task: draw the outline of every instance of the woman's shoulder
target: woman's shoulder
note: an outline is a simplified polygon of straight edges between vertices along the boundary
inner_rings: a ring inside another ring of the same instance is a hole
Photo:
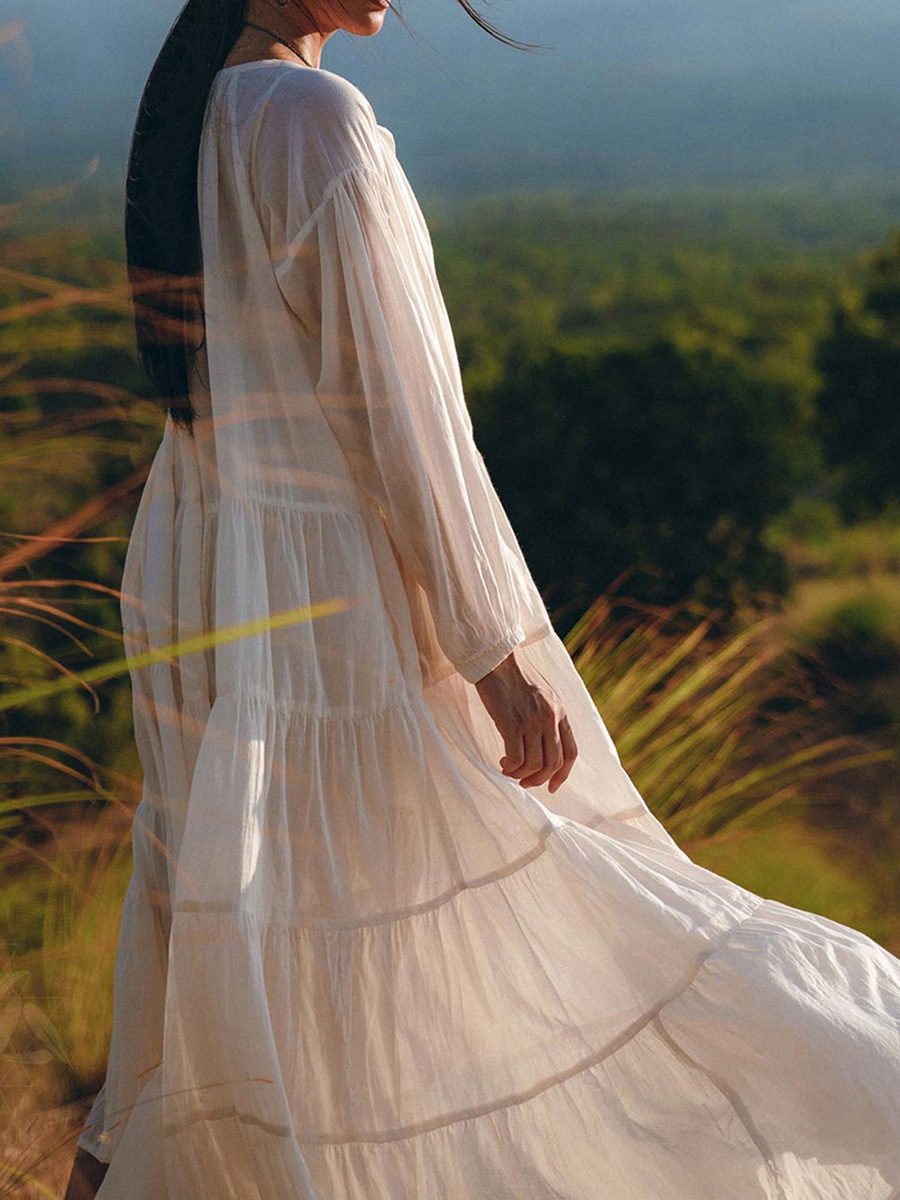
[[[311,68],[285,60],[270,60],[265,64],[243,64],[231,70],[241,77],[234,90],[241,121],[250,130],[247,152],[251,178],[261,206],[280,211],[311,212],[320,203],[334,180],[354,168],[379,166],[384,154],[384,141],[370,102],[359,88],[344,77],[321,68]]]
[[[321,68],[311,68],[286,60],[272,61],[272,65],[260,66],[257,71],[248,71],[241,82],[248,84],[247,100],[253,109],[252,136],[258,166],[267,159],[301,169],[312,179],[324,180],[354,165],[378,161],[380,138],[375,114],[369,100],[359,88],[344,77]]]
[[[288,60],[278,60],[276,65],[262,67],[258,74],[266,78],[256,81],[257,86],[263,85],[263,101],[260,107],[260,118],[271,127],[315,129],[320,137],[326,134],[338,136],[373,127],[376,123],[375,114],[367,97],[357,86],[344,77],[323,68],[310,68]]]

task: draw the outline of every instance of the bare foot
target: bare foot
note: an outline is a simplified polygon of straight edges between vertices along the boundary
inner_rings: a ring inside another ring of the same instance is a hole
[[[81,1147],[78,1147],[65,1194],[64,1200],[94,1200],[108,1168],[108,1164],[100,1161]]]

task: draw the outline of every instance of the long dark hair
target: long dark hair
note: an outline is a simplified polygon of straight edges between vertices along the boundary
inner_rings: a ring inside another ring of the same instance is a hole
[[[213,79],[226,60],[246,19],[247,0],[187,0],[168,34],[149,75],[141,97],[130,149],[125,192],[125,232],[128,275],[133,302],[138,355],[164,406],[178,426],[190,430],[195,413],[189,394],[188,378],[204,335],[197,175],[204,114]],[[456,0],[483,30],[507,45],[520,49],[538,48],[506,37],[475,10],[470,0]],[[408,29],[399,9],[392,9]]]

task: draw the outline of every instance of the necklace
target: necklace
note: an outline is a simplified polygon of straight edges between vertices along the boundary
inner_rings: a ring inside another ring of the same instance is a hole
[[[245,21],[243,26],[254,28],[267,34],[275,40],[283,45],[299,58],[309,67],[316,69],[304,56],[289,43],[274,32],[266,28],[249,21]]]

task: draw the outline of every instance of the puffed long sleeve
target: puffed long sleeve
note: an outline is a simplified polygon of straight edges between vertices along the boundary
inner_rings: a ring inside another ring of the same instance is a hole
[[[318,339],[320,369],[314,385],[318,400],[360,490],[380,514],[402,564],[426,594],[435,636],[444,655],[469,682],[477,682],[523,641],[524,565],[473,436],[472,422],[465,403],[454,340],[436,275],[430,236],[416,200],[395,155],[392,135],[357,105],[345,117],[346,165],[333,176],[311,214],[284,224],[284,251],[274,266],[280,287],[310,336]],[[331,113],[330,124],[314,143],[313,160],[321,161],[321,145],[331,148],[339,131]],[[332,149],[329,160],[338,166],[342,159]],[[289,190],[283,203],[290,213],[292,199]],[[300,155],[289,170],[303,170]],[[294,206],[303,214],[302,198]]]
[[[380,511],[403,562],[426,593],[441,649],[466,679],[476,682],[507,656],[524,637],[514,574],[492,501],[490,480],[473,439],[471,422],[462,393],[456,355],[423,232],[404,209],[386,172],[363,166],[342,175],[317,219],[317,242],[321,281],[321,370],[316,393],[361,489]]]

